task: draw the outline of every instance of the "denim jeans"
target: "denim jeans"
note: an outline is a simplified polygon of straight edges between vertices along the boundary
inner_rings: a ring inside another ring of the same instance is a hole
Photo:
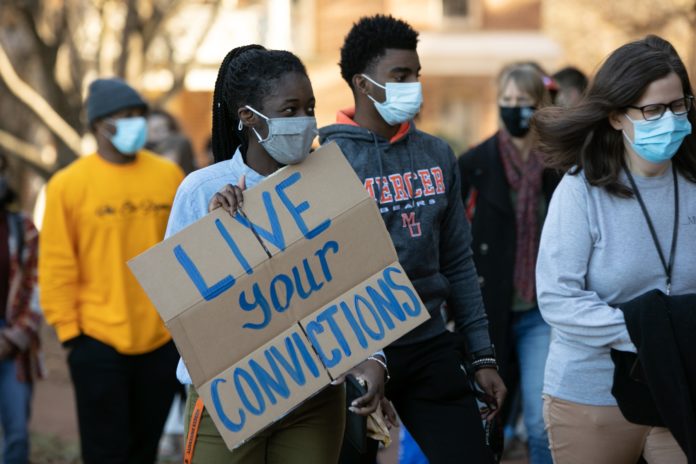
[[[18,381],[16,369],[16,361],[12,358],[0,361],[0,423],[3,433],[3,464],[27,464],[29,457],[29,439],[28,426],[32,393],[32,384]]]
[[[541,317],[540,310],[536,307],[530,310],[513,313],[513,336],[519,364],[523,420],[528,433],[529,464],[552,464],[548,439],[544,426],[542,393],[545,365],[549,349],[551,328]]]

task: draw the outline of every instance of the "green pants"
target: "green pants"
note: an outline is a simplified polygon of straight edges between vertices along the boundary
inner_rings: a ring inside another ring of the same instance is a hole
[[[203,411],[193,454],[192,464],[309,464],[332,464],[338,461],[343,438],[346,411],[345,388],[341,386],[330,386],[303,403],[299,407],[277,422],[259,433],[240,447],[230,451],[225,444],[207,411]],[[188,434],[190,420],[198,395],[192,386],[189,390],[186,408],[186,429]]]

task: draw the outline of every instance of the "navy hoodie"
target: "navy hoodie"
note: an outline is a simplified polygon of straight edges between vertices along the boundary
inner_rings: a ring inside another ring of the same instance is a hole
[[[336,141],[371,196],[375,199],[394,244],[401,264],[431,314],[431,319],[396,341],[393,345],[404,345],[426,340],[446,331],[440,308],[446,302],[454,318],[456,331],[465,335],[469,352],[473,353],[490,346],[487,321],[471,250],[471,235],[461,199],[459,172],[455,156],[446,142],[416,129],[412,122],[390,141],[354,124],[348,115],[339,112],[339,120],[347,122],[324,127],[319,132],[321,144]]]

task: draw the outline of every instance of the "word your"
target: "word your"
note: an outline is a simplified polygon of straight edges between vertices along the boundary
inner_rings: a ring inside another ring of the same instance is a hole
[[[387,332],[398,329],[398,322],[419,316],[424,309],[413,289],[395,282],[394,276],[404,272],[396,267],[386,267],[375,283],[367,285],[347,294],[339,301],[316,312],[305,326],[306,339],[297,331],[279,338],[273,343],[238,364],[224,377],[218,377],[212,380],[209,386],[214,409],[224,427],[235,433],[243,431],[249,416],[262,416],[271,405],[275,405],[282,399],[288,399],[312,378],[318,378],[323,367],[309,354],[314,347],[323,365],[330,369],[344,360],[360,354],[361,350],[385,338]],[[225,410],[220,397],[231,398],[235,407],[231,410]]]

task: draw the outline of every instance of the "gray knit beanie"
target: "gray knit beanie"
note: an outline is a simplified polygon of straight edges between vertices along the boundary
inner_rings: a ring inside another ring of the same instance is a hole
[[[122,80],[117,78],[111,78],[109,79],[96,79],[90,84],[86,104],[88,124],[91,126],[95,120],[105,117],[124,109],[129,108],[140,107],[147,108],[147,104],[139,94],[130,86]]]

